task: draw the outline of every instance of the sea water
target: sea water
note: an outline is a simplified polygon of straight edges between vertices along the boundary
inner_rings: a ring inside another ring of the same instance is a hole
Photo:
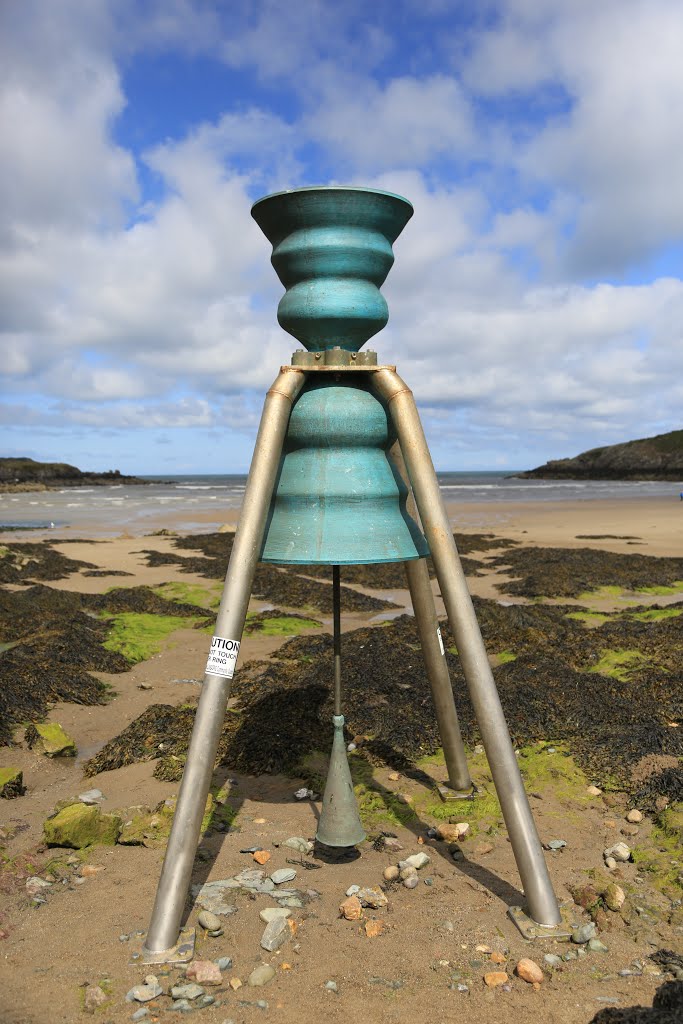
[[[224,520],[224,513],[233,513],[241,507],[247,475],[191,475],[147,476],[145,485],[67,488],[42,492],[0,493],[0,529],[55,529],[60,535],[115,536],[126,530],[138,536],[156,529],[167,519],[169,527],[181,531],[209,531]],[[478,503],[584,501],[603,499],[667,497],[678,501],[683,483],[660,481],[561,481],[516,479],[507,473],[482,471],[478,472],[440,472],[438,477],[444,501],[453,505]]]

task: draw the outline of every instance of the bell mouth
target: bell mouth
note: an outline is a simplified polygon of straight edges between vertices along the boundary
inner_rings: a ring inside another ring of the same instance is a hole
[[[392,198],[404,203],[414,212],[414,207],[410,201],[402,195],[385,190],[360,186],[342,185],[314,185],[282,190],[268,194],[254,202],[251,208],[252,216],[259,205],[273,199],[292,194],[315,192],[359,192]]]

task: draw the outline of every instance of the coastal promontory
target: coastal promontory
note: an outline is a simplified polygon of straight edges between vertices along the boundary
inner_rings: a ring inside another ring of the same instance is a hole
[[[588,450],[574,457],[549,461],[545,465],[514,475],[523,479],[578,480],[662,480],[683,481],[683,430],[676,430],[661,435]]]
[[[101,472],[82,471],[74,466],[64,463],[39,462],[30,458],[18,457],[0,458],[0,491],[5,492],[9,491],[46,490],[88,486],[136,485],[147,483],[138,477],[122,475],[118,469]]]

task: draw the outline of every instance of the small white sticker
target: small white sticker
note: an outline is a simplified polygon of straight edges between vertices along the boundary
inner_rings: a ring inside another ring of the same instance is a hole
[[[444,655],[445,653],[442,637],[441,631],[439,626],[437,626],[437,635],[439,643],[441,654]]]
[[[206,667],[206,674],[220,676],[232,679],[234,674],[236,662],[240,647],[240,641],[214,636],[211,643],[211,647]]]

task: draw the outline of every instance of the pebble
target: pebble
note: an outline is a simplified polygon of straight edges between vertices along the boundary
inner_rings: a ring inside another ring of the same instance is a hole
[[[170,1007],[171,1011],[182,1012],[188,1012],[194,1009],[191,1005],[189,1000],[185,999],[179,999],[174,1001]]]
[[[151,1000],[162,994],[163,990],[156,982],[151,984],[143,984],[133,987],[126,995],[126,1001],[131,1002],[135,1001],[140,1002],[146,1002]]]
[[[297,897],[287,897],[278,900],[279,905],[280,907],[295,908],[303,908],[303,903],[301,899]]]
[[[604,893],[603,898],[608,909],[614,912],[618,912],[625,902],[625,893],[623,889],[614,883],[610,883]]]
[[[384,847],[385,851],[392,852],[400,852],[403,850],[403,846],[400,841],[396,838],[392,837],[385,838]]]
[[[473,851],[475,855],[482,856],[488,854],[492,852],[494,848],[493,844],[486,842],[481,842],[475,846]]]
[[[254,852],[252,855],[255,862],[262,865],[268,862],[271,858],[270,852],[261,849]]]
[[[397,772],[393,772],[389,774],[388,779],[395,782],[400,780],[400,774]]]
[[[283,907],[268,907],[261,910],[259,915],[261,920],[266,924],[279,918],[288,918],[291,914],[291,909]]]
[[[631,855],[630,847],[626,843],[620,842],[604,850],[604,857],[606,858],[610,857],[622,862],[629,862]]]
[[[544,979],[543,971],[539,965],[534,961],[528,958],[521,958],[516,965],[515,971],[521,979],[530,984],[540,984]]]
[[[550,840],[547,844],[547,849],[556,851],[561,849],[567,846],[566,840],[559,839]]]
[[[602,790],[596,786],[592,785],[587,787],[587,791],[588,795],[594,796],[598,796],[602,794]]]
[[[504,954],[496,951],[495,951],[490,954],[490,960],[494,963],[499,965],[505,963],[507,958]]]
[[[483,745],[479,744],[477,744],[473,749],[473,753],[476,755],[480,755],[484,753],[485,749]]]
[[[379,909],[387,906],[389,901],[385,893],[377,887],[363,887],[355,894],[361,905],[375,909]]]
[[[198,984],[191,982],[191,983],[173,986],[170,991],[170,994],[173,999],[188,1000],[195,1000],[200,996],[205,994],[204,989]]]
[[[90,1013],[94,1013],[97,1008],[101,1006],[107,1001],[109,997],[105,991],[98,985],[90,985],[86,987],[84,997],[84,1009]]]
[[[576,944],[583,944],[587,943],[597,935],[597,929],[595,923],[589,922],[574,930],[570,940]]]
[[[418,874],[414,873],[409,875],[403,879],[403,886],[409,889],[412,889],[418,886],[419,880],[417,875]]]
[[[368,920],[365,924],[365,933],[368,938],[373,938],[382,934],[385,929],[385,923],[381,920]]]
[[[103,794],[99,789],[91,789],[78,796],[78,800],[88,805],[92,805],[103,799],[104,799]]]
[[[614,870],[617,866],[617,862],[615,858],[611,856],[607,856],[609,857],[605,857],[605,866],[610,870]]]
[[[383,872],[383,876],[386,881],[392,882],[398,880],[400,875],[399,867],[392,865],[385,868]]]
[[[296,791],[293,795],[295,799],[300,800],[311,799],[314,795],[312,790],[305,787],[302,787]]]
[[[455,985],[455,990],[456,990],[462,993],[469,993],[469,987],[464,983],[460,982]]]
[[[292,935],[288,922],[286,918],[279,917],[272,920],[267,924],[260,941],[260,946],[270,952],[278,950]]]
[[[291,868],[282,868],[277,870],[270,875],[270,878],[275,885],[279,885],[292,880],[296,877],[297,871]]]
[[[242,980],[236,977],[229,980],[229,984],[233,991],[237,991],[238,989],[242,987]]]
[[[253,987],[260,987],[268,983],[275,975],[275,970],[270,964],[261,964],[250,973],[247,984]]]
[[[295,836],[287,839],[280,845],[293,849],[298,852],[305,854],[309,853],[313,850],[314,844],[302,837]]]
[[[325,984],[324,988],[328,991],[338,993],[338,988],[337,983],[333,980],[328,980]]]
[[[643,813],[636,809],[632,809],[627,813],[626,817],[626,821],[632,823],[640,823],[643,819]]]
[[[130,1019],[134,1022],[138,1022],[141,1021],[150,1015],[150,1011],[146,1007],[142,1007],[133,1013]]]
[[[562,961],[562,957],[556,954],[546,954],[543,959],[545,964],[549,967],[553,968],[561,965]]]
[[[29,896],[34,896],[41,892],[45,889],[50,887],[52,883],[49,882],[38,876],[30,876],[25,883],[25,890]]]
[[[507,983],[509,979],[507,973],[503,971],[495,971],[485,973],[483,979],[486,986],[490,988],[493,988],[501,986]]]
[[[198,922],[203,929],[212,937],[217,937],[223,934],[222,924],[219,917],[211,911],[203,910],[198,916]]]
[[[424,851],[410,856],[403,861],[399,863],[399,867],[404,866],[411,866],[418,870],[430,862],[430,858]]]
[[[347,920],[359,920],[362,915],[362,906],[359,899],[354,894],[343,901],[339,907],[340,915]]]
[[[346,891],[346,896],[349,897],[355,895],[359,892],[361,887],[359,885],[353,884]]]
[[[439,838],[447,842],[457,842],[469,832],[471,826],[466,821],[453,824],[450,823],[437,826],[438,830]]]
[[[97,865],[87,864],[82,866],[80,870],[80,875],[85,878],[86,877],[91,877],[106,869],[103,865]]]
[[[187,968],[185,974],[188,979],[202,985],[220,985],[222,982],[222,977],[221,970],[215,962],[204,960],[195,960]]]
[[[222,971],[229,970],[232,966],[232,959],[228,956],[219,958],[215,962],[217,967]]]
[[[608,953],[609,949],[599,938],[595,937],[590,939],[588,943],[588,949],[594,952]]]

